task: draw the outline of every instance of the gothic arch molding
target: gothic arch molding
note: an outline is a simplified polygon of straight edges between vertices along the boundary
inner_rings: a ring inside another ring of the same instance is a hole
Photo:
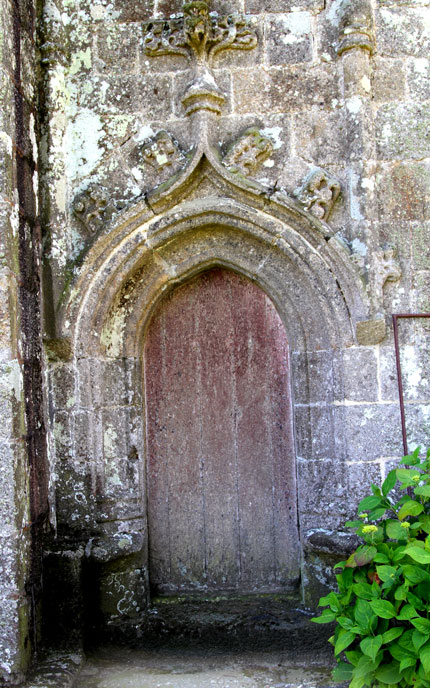
[[[147,320],[161,295],[166,291],[204,269],[217,265],[228,267],[247,276],[258,284],[274,302],[290,334],[292,344],[299,350],[329,348],[353,344],[355,338],[354,327],[356,321],[366,316],[367,308],[363,287],[349,259],[347,252],[335,238],[328,240],[323,231],[315,231],[315,217],[309,222],[292,214],[289,210],[270,212],[226,198],[211,197],[183,203],[155,218],[145,206],[99,240],[89,253],[64,312],[61,336],[72,338],[74,354],[78,357],[97,355],[138,357]]]

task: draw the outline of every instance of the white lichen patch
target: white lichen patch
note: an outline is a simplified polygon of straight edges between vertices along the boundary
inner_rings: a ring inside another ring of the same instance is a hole
[[[366,244],[356,237],[351,243],[351,246],[353,253],[358,254],[364,257],[367,253],[367,248]]]
[[[409,398],[418,398],[418,387],[423,381],[423,375],[421,366],[418,359],[418,353],[416,347],[412,345],[403,345],[401,352],[401,357],[402,373],[404,380],[404,386]],[[424,383],[427,384],[427,379]]]
[[[71,75],[77,74],[82,68],[91,68],[92,62],[91,50],[89,46],[86,49],[73,54],[71,58],[71,63],[69,73]]]
[[[70,119],[67,124],[65,140],[67,155],[66,162],[68,178],[72,179],[89,174],[100,161],[104,151],[100,145],[100,141],[104,135],[103,128],[103,123],[99,115],[92,111],[86,108],[82,108],[73,119]]]
[[[260,130],[261,134],[270,138],[273,144],[274,151],[280,148],[284,145],[284,141],[281,139],[282,129],[280,126],[276,126],[272,127],[267,127]]]
[[[286,45],[291,45],[303,40],[303,38],[311,33],[311,18],[309,12],[299,11],[298,12],[290,13],[282,18],[282,25],[283,29],[281,37],[282,42]]]
[[[101,343],[109,354],[113,356],[119,356],[122,349],[122,343],[124,338],[125,328],[125,321],[126,315],[122,309],[118,309],[105,325],[102,331],[100,338]]]
[[[352,114],[358,114],[360,111],[362,107],[362,102],[359,96],[352,96],[352,97],[346,100],[346,107],[348,111]]]

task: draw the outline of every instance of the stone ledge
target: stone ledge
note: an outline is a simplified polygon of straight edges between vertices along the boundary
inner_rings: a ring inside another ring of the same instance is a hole
[[[22,688],[72,688],[76,678],[82,667],[84,662],[84,654],[79,649],[74,652],[54,652],[47,654],[34,673]]]

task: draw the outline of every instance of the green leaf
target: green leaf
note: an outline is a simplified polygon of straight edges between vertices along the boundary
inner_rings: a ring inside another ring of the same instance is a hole
[[[378,665],[371,659],[367,656],[362,656],[357,665],[353,671],[353,678],[356,679],[363,678],[369,674],[374,672]]]
[[[372,584],[364,583],[360,582],[353,585],[353,591],[357,597],[367,600],[374,599],[379,596],[379,586],[377,586],[378,590],[375,590]]]
[[[395,599],[398,601],[402,601],[407,599],[408,592],[409,588],[405,583],[397,588],[394,594]]]
[[[379,578],[384,582],[390,579],[394,579],[399,568],[395,567],[382,565],[383,566],[377,566],[376,568]]]
[[[336,621],[341,627],[347,630],[352,630],[355,626],[354,622],[349,618],[347,617],[337,617]]]
[[[373,546],[364,545],[357,549],[357,550],[354,554],[354,558],[357,566],[360,567],[365,565],[371,562],[377,553],[377,549]]]
[[[394,540],[401,539],[407,539],[407,533],[405,528],[402,528],[401,523],[397,520],[389,519],[385,522],[386,526],[386,531],[387,537]]]
[[[414,606],[418,611],[422,611],[426,609],[425,605],[421,599],[411,592],[408,592],[407,597],[408,602]]]
[[[421,515],[420,518],[421,526],[424,531],[429,534],[430,534],[430,516],[428,515]]]
[[[397,481],[396,471],[397,470],[393,469],[387,475],[382,485],[382,494],[385,496],[393,489]]]
[[[368,517],[368,521],[377,521],[383,517],[386,511],[386,508],[382,507],[381,508],[377,508],[369,512]]]
[[[399,643],[395,643],[388,648],[391,655],[399,662],[403,659],[407,657],[416,657],[415,653],[411,650],[401,646]]]
[[[411,499],[404,504],[399,511],[397,515],[400,520],[404,520],[408,516],[416,516],[420,514],[424,509],[422,504]]]
[[[430,497],[430,485],[426,485],[422,486],[417,486],[414,490],[414,494],[421,496],[423,496]]]
[[[364,638],[360,643],[360,647],[364,655],[367,655],[375,663],[376,656],[380,649],[382,644],[382,636],[377,636],[373,637]]]
[[[398,480],[402,483],[402,487],[405,485],[414,485],[413,477],[420,476],[420,479],[422,474],[418,471],[413,469],[404,469],[396,469],[396,475]]]
[[[422,617],[417,617],[419,618],[413,618],[412,617],[411,622],[415,627],[416,629],[422,633],[426,634],[426,633],[430,634],[430,622],[429,620]]]
[[[342,629],[335,644],[334,654],[337,655],[349,646],[353,642],[355,638],[355,634],[349,631]]]
[[[421,649],[419,653],[419,656],[425,672],[428,674],[430,673],[430,642],[427,642]]]
[[[354,666],[356,666],[361,658],[362,657],[362,653],[360,651],[356,650],[345,650],[345,655],[350,663]],[[336,660],[339,661],[341,660]]]
[[[415,608],[411,605],[409,604],[405,604],[401,609],[397,616],[398,621],[399,620],[409,620],[413,618],[418,617],[419,615]]]
[[[388,630],[384,633],[383,632],[382,638],[383,644],[385,644],[391,642],[401,636],[404,630],[403,628],[399,627],[395,627]]]
[[[378,496],[373,495],[363,498],[365,499],[361,500],[358,506],[358,513],[370,511],[381,505],[382,499]]]
[[[375,556],[373,560],[376,563],[381,563],[388,564],[390,563],[390,559],[384,554],[380,552],[378,552]]]
[[[429,639],[430,635],[427,633],[423,633],[417,630],[414,630],[412,635],[412,639],[413,645],[416,651],[418,651]]]
[[[336,613],[328,609],[325,609],[319,617],[313,617],[311,620],[312,622],[320,624],[330,623],[336,619]]]
[[[398,666],[391,664],[385,665],[380,666],[376,672],[375,677],[379,681],[386,684],[394,684],[399,683],[401,677],[399,671]]]
[[[405,553],[409,556],[415,561],[422,564],[426,564],[430,563],[430,553],[418,547],[413,546],[405,549]]]
[[[372,607],[373,602],[371,603],[367,601],[362,599],[358,599],[354,609],[354,617],[358,625],[366,631],[370,630],[372,623],[376,617]]]
[[[392,603],[386,600],[374,600],[369,603],[372,609],[379,617],[387,619],[393,618],[397,615],[394,607]]]
[[[421,582],[430,580],[430,574],[423,569],[419,567],[411,565],[406,565],[402,567],[405,578],[409,581],[414,585]]]
[[[401,672],[409,667],[417,665],[416,664],[417,658],[415,657],[409,656],[411,657],[406,657],[401,660],[399,667],[399,671]]]
[[[405,554],[405,547],[398,547],[394,553],[392,558],[394,563],[402,560],[404,558]]]
[[[336,682],[345,682],[350,680],[352,676],[353,666],[345,662],[339,662],[335,668],[332,673],[333,680]]]

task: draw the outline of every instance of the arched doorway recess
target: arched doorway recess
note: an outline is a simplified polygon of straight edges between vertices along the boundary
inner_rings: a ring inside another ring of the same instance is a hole
[[[296,482],[288,348],[284,326],[272,303],[265,293],[249,280],[229,270],[214,268],[202,273],[167,294],[158,306],[147,331],[144,350],[149,576],[151,592],[156,595],[276,592],[284,592],[298,585],[300,565],[297,525]]]
[[[349,347],[355,341],[354,322],[368,313],[361,284],[343,247],[316,226],[316,220],[279,203],[249,197],[249,204],[225,197],[211,196],[180,202],[157,217],[144,203],[101,234],[89,252],[60,315],[58,334],[68,342],[69,359],[56,364],[55,375],[65,381],[73,391],[53,417],[60,437],[64,427],[69,435],[59,447],[57,462],[57,517],[59,525],[75,541],[90,562],[98,593],[91,596],[98,606],[99,622],[110,632],[128,630],[133,636],[141,626],[149,600],[147,484],[145,466],[145,409],[143,387],[142,355],[149,324],[164,297],[206,270],[228,269],[253,285],[272,304],[284,326],[290,351],[295,441],[293,465],[298,466],[298,514],[308,530],[320,522],[319,507],[309,496],[327,463],[318,460],[327,457],[331,467],[342,455],[342,447],[335,435],[337,418],[331,383],[326,384],[325,371],[330,371],[337,348]],[[283,580],[286,586],[297,578],[297,558]],[[295,521],[291,531],[297,538]]]

